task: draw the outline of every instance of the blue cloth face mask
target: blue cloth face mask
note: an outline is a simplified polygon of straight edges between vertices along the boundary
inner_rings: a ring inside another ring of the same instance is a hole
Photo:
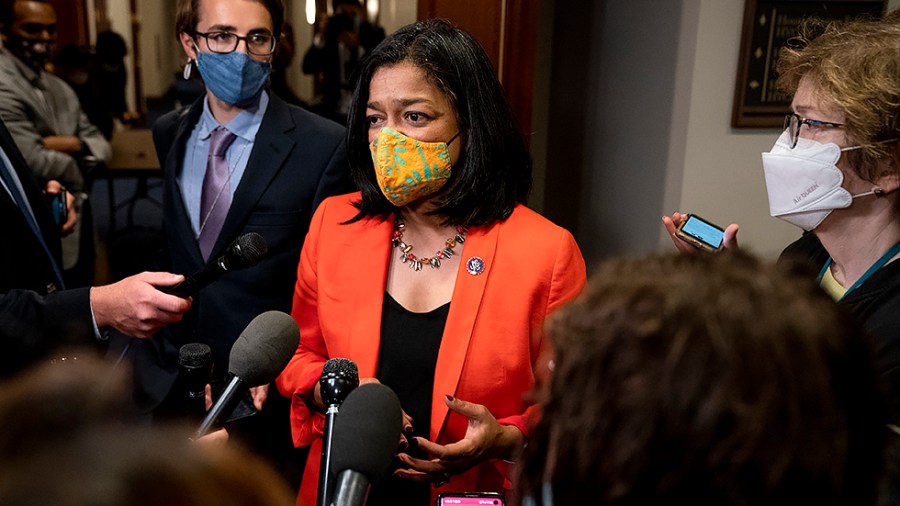
[[[240,52],[222,53],[198,52],[197,65],[205,84],[217,98],[230,105],[240,105],[248,102],[255,98],[268,80],[271,69],[271,63],[252,59],[246,53]]]

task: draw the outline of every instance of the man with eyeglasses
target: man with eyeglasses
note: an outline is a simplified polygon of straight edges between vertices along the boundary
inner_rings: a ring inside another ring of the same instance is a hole
[[[286,103],[267,90],[267,82],[284,17],[282,0],[178,0],[176,8],[176,33],[188,58],[185,78],[196,68],[206,84],[206,94],[189,108],[163,116],[153,127],[155,146],[164,171],[164,230],[171,271],[188,275],[199,271],[209,260],[217,258],[236,237],[249,232],[260,233],[268,244],[268,254],[253,268],[230,272],[194,296],[193,307],[180,324],[137,346],[134,359],[139,407],[153,412],[155,418],[176,414],[183,401],[181,389],[176,386],[178,350],[184,343],[203,342],[212,348],[214,364],[213,386],[225,380],[231,346],[252,319],[266,310],[290,311],[299,253],[314,209],[324,198],[351,190],[341,126]],[[253,404],[261,412],[228,428],[230,433],[271,457],[276,453],[294,452],[289,433],[287,401],[274,392],[266,402],[267,388],[253,391]]]

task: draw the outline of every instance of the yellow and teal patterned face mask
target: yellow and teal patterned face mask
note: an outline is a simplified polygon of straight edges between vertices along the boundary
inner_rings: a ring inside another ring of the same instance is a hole
[[[401,207],[420,198],[434,193],[441,189],[450,177],[452,162],[448,146],[460,134],[458,133],[447,142],[424,142],[413,139],[395,130],[385,127],[378,134],[370,146],[377,179],[381,191],[394,206]]]

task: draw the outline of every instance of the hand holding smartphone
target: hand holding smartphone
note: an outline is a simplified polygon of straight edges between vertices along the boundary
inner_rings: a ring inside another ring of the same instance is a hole
[[[724,237],[724,229],[694,214],[688,214],[681,223],[676,231],[675,235],[679,238],[691,244],[699,249],[710,252],[715,252],[722,249]]]
[[[65,187],[61,187],[58,193],[44,193],[50,207],[50,211],[55,223],[60,226],[66,223],[68,216],[67,196]]]

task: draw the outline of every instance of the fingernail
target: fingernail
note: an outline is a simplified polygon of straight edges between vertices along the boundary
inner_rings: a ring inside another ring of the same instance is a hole
[[[401,441],[399,446],[401,450],[405,450],[409,447],[409,443],[405,440]]]
[[[446,399],[451,402],[455,400],[454,397],[448,394],[445,394]]]
[[[409,434],[413,433],[413,429],[412,425],[408,424],[403,427],[403,432]]]

